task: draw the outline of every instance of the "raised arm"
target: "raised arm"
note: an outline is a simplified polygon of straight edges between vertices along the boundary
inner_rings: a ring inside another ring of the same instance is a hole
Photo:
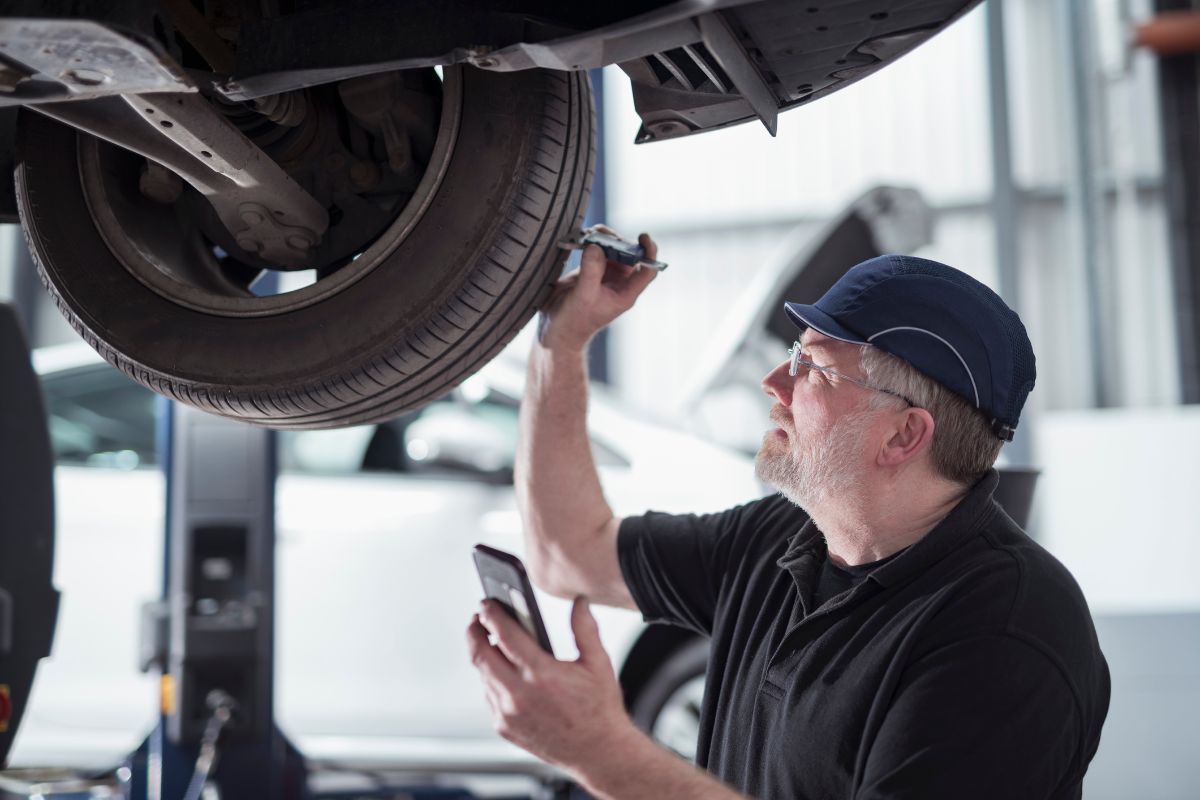
[[[583,595],[600,604],[636,608],[618,567],[616,541],[619,522],[603,496],[586,429],[587,399],[586,349],[593,336],[631,306],[657,273],[651,269],[636,269],[606,261],[601,248],[592,245],[585,250],[579,270],[563,278],[545,309],[529,362],[528,379],[522,404],[515,478],[518,505],[523,518],[527,565],[535,584],[562,598]],[[638,239],[650,258],[657,257],[656,245],[645,233]]]

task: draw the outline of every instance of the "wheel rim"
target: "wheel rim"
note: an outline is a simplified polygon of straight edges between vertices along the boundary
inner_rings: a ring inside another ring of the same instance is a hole
[[[448,67],[443,72],[441,112],[432,153],[414,193],[380,234],[331,273],[302,288],[271,295],[254,295],[238,261],[222,261],[185,207],[169,208],[132,195],[128,190],[129,175],[118,176],[110,166],[115,151],[117,158],[141,158],[90,136],[78,136],[78,159],[85,200],[102,239],[125,269],[141,283],[170,302],[209,314],[232,317],[261,317],[294,311],[320,302],[358,282],[390,258],[420,220],[436,196],[453,154],[462,114],[462,67]]]
[[[684,682],[671,693],[656,716],[651,727],[651,735],[661,743],[680,755],[690,760],[695,761],[700,724],[700,716],[706,677],[702,674]]]

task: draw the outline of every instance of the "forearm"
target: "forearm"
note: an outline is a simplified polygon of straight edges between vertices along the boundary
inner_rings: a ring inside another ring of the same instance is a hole
[[[598,749],[595,762],[575,770],[577,778],[593,796],[607,800],[660,800],[664,798],[685,797],[691,800],[735,800],[743,796],[692,764],[656,744],[644,734],[631,726],[618,745]]]
[[[586,351],[570,348],[549,349],[535,343],[530,356],[527,385],[521,408],[515,476],[518,504],[523,518],[527,550],[534,558],[554,556],[581,543],[585,537],[597,534],[612,518],[612,512],[604,497],[591,451],[587,430],[587,390]]]

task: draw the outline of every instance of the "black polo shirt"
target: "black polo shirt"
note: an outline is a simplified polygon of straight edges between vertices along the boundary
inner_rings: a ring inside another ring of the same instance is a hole
[[[620,569],[647,621],[673,623],[711,637],[712,645],[696,760],[722,780],[750,796],[785,798],[974,798],[1079,798],[1082,777],[1096,750],[1109,701],[1109,675],[1083,595],[1067,570],[1014,523],[991,498],[998,478],[993,470],[974,488],[932,532],[846,590],[813,609],[812,593],[826,555],[824,537],[805,513],[778,494],[710,516],[651,514],[623,520],[618,541]]]

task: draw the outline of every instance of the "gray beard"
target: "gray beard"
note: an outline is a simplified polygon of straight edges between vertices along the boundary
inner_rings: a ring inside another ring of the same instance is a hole
[[[831,498],[845,497],[858,489],[863,480],[857,462],[871,411],[849,413],[842,417],[822,436],[797,443],[790,436],[786,446],[771,447],[776,444],[766,439],[756,456],[755,469],[757,477],[811,515],[815,515],[815,510]]]

